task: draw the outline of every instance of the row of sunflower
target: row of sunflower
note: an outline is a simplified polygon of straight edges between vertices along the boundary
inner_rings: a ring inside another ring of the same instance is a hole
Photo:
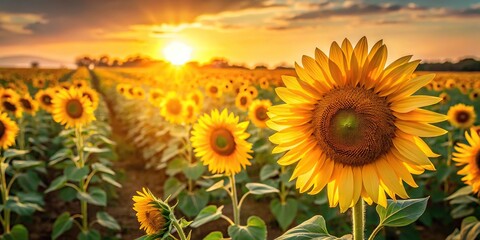
[[[76,71],[56,70],[9,70],[1,70],[3,88],[0,89],[1,108],[0,127],[0,135],[2,154],[1,177],[2,203],[1,207],[2,239],[40,239],[49,238],[56,239],[65,234],[73,235],[74,232],[67,233],[75,223],[79,228],[77,239],[101,239],[100,234],[92,224],[96,223],[117,232],[121,228],[112,217],[103,211],[96,211],[96,219],[88,216],[88,205],[107,206],[107,193],[111,196],[114,192],[114,187],[121,187],[115,179],[115,172],[109,167],[113,156],[111,152],[113,142],[106,137],[110,134],[107,110],[96,91],[89,86],[89,72],[85,68]],[[80,206],[79,214],[70,214],[71,209],[67,207],[57,207],[70,202],[76,205],[77,200]],[[42,221],[48,221],[48,227],[42,228]],[[29,229],[37,230],[29,234]]]
[[[232,239],[267,239],[266,222],[257,216],[241,219],[241,207],[248,203],[247,195],[262,195],[256,199],[270,199],[270,208],[280,227],[285,230],[295,221],[298,225],[276,239],[295,239],[330,238],[350,230],[354,239],[364,239],[367,232],[371,239],[381,236],[389,238],[406,237],[413,239],[427,236],[435,232],[450,239],[474,239],[478,234],[479,200],[473,195],[480,191],[479,156],[480,143],[475,112],[479,109],[477,75],[439,74],[435,81],[432,73],[413,73],[419,63],[407,55],[386,66],[387,48],[380,40],[369,51],[365,37],[354,46],[346,39],[340,44],[332,43],[329,56],[316,48],[315,58],[303,56],[303,66],[295,65],[296,77],[278,77],[285,72],[273,71],[205,70],[201,72],[169,69],[142,71],[137,69],[123,70],[94,70],[102,83],[101,88],[115,105],[113,110],[127,130],[133,143],[143,151],[148,167],[164,168],[170,177],[164,184],[164,200],[157,198],[147,188],[133,198],[138,219],[147,234],[143,239],[172,238],[190,239],[192,235],[184,232],[185,227],[197,228],[208,222],[224,219],[229,225],[227,233]],[[170,201],[178,197],[178,207],[192,222],[176,218]],[[223,239],[225,231],[209,233],[204,239]],[[218,204],[231,204],[233,216],[227,216]],[[365,203],[377,204],[376,213],[368,211],[365,219]],[[343,213],[351,208],[352,226]],[[327,232],[326,219],[333,230]],[[454,223],[463,218],[461,226]]]

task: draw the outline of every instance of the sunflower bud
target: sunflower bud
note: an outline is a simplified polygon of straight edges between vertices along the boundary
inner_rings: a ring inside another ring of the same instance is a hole
[[[162,239],[167,236],[168,236],[172,228],[172,223],[171,216],[173,209],[166,202],[156,198],[148,189],[143,188],[143,192],[137,192],[138,196],[133,196],[133,201],[135,202],[133,208],[137,213],[136,214],[138,220],[140,224],[140,229],[145,230],[146,234]]]

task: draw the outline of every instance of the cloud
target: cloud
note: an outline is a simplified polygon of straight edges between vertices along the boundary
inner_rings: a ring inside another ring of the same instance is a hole
[[[348,1],[342,3],[344,4],[322,3],[314,7],[317,8],[316,9],[299,14],[289,18],[292,21],[305,20],[326,19],[324,18],[339,17],[358,16],[367,15],[376,15],[392,13],[397,12],[404,10],[420,10],[425,9],[414,4],[409,4],[405,6],[394,4],[371,4],[359,3]]]
[[[21,13],[12,13],[0,12],[0,28],[4,30],[12,33],[21,34],[30,34],[33,32],[28,28],[35,24],[43,24],[48,22],[41,16],[37,14]]]
[[[20,23],[12,23],[0,17],[0,44],[33,42],[32,36],[28,37],[22,36],[27,33],[34,36],[36,41],[54,41],[58,39],[69,40],[83,40],[96,39],[102,36],[95,34],[98,29],[114,32],[119,31],[124,31],[132,25],[149,25],[153,26],[168,25],[174,26],[194,23],[199,16],[211,14],[212,15],[224,12],[230,12],[271,7],[274,3],[268,0],[241,0],[237,1],[225,0],[144,0],[107,1],[87,0],[83,1],[73,0],[50,0],[46,1],[30,0],[22,1],[0,1],[0,9],[10,16],[22,16],[29,19]]]

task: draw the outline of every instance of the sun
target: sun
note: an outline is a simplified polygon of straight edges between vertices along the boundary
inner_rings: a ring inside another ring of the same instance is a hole
[[[172,42],[165,47],[163,51],[164,54],[166,59],[170,62],[175,65],[182,65],[184,64],[191,59],[192,49],[191,47],[183,43],[179,42]]]

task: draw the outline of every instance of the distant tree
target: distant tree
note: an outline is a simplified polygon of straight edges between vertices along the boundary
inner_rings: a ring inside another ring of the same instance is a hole
[[[40,62],[35,61],[31,62],[31,68],[39,68],[39,63]]]

